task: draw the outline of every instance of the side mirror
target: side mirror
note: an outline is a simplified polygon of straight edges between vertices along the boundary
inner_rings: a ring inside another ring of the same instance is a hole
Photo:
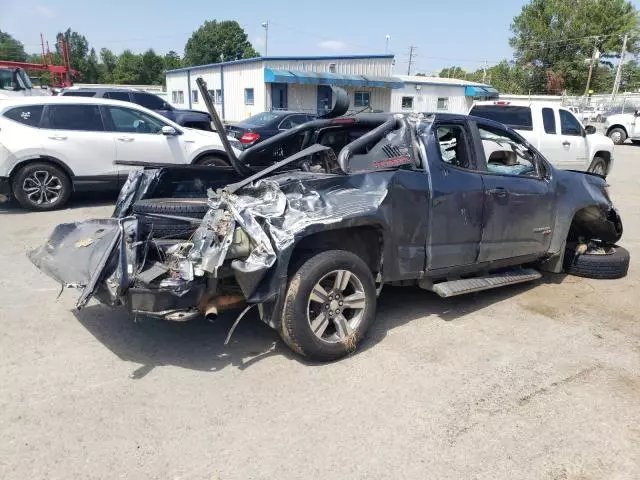
[[[585,131],[587,135],[595,134],[596,132],[596,127],[592,125],[589,125],[585,127]]]
[[[640,116],[640,110],[635,110],[634,112],[634,116],[636,117]]]
[[[161,132],[162,130],[162,134],[166,136],[173,136],[177,135],[177,131],[171,126],[163,126]]]

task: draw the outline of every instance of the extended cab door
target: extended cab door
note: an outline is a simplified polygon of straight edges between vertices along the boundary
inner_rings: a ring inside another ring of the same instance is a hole
[[[588,168],[588,146],[584,129],[576,117],[568,110],[560,107],[557,111],[557,117],[559,128],[557,134],[541,133],[544,139],[541,143],[541,152],[554,164],[560,168],[566,169],[585,170]]]
[[[432,195],[431,204],[431,218],[427,243],[427,271],[472,265],[477,262],[482,231],[483,199],[483,185],[481,173],[476,169],[476,160],[472,147],[473,143],[465,122],[438,122],[433,127],[427,143]]]
[[[484,166],[482,175],[485,189],[482,237],[479,256],[479,262],[489,262],[498,260],[534,258],[543,255],[549,248],[554,225],[556,200],[549,176],[549,169],[537,152],[530,149],[526,143],[516,136],[501,128],[479,122],[476,131],[476,140],[482,147],[478,148],[484,155]]]

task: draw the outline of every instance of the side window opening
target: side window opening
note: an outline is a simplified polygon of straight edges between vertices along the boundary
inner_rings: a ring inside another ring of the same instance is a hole
[[[39,127],[44,107],[41,105],[29,105],[14,108],[7,111],[4,115],[5,117],[25,125],[32,127]]]
[[[538,177],[538,172],[534,153],[529,149],[527,145],[516,138],[502,131],[486,126],[479,126],[479,131],[483,146],[487,163],[487,171],[491,173],[514,176],[519,176]]]
[[[553,109],[546,107],[542,109],[543,122],[545,133],[550,134],[556,134],[556,128],[555,113]]]
[[[578,120],[574,117],[572,113],[563,109],[559,110],[560,119],[560,123],[561,131],[562,135],[578,136],[582,136],[582,128]]]
[[[440,151],[441,160],[445,163],[457,167],[467,169],[473,169],[472,163],[470,157],[470,153],[464,130],[460,125],[440,125],[435,128],[435,133],[438,147]]]

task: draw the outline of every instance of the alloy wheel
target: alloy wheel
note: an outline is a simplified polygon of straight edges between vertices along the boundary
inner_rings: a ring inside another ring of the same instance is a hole
[[[307,318],[312,331],[320,340],[330,343],[341,342],[351,337],[363,320],[366,303],[365,291],[361,280],[353,273],[347,270],[335,270],[326,275],[316,283],[309,296],[307,310]]]
[[[61,179],[45,170],[37,170],[23,180],[22,188],[31,203],[38,205],[47,204],[54,204],[59,200],[63,187]]]

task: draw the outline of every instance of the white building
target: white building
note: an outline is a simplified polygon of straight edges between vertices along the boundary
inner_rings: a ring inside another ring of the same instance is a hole
[[[261,57],[185,68],[167,71],[166,87],[170,102],[177,107],[207,110],[200,98],[195,79],[201,76],[206,82],[224,119],[228,121],[238,121],[264,110],[283,109],[315,112],[330,109],[333,103],[331,85],[340,86],[346,89],[350,97],[352,110],[356,111],[369,107],[374,110],[389,111],[392,88],[402,88],[402,82],[391,76],[393,55],[354,55],[348,56],[296,57]]]
[[[467,114],[475,100],[488,100],[498,98],[498,91],[489,85],[463,80],[435,77],[396,75],[404,84],[402,88],[393,90],[391,97],[391,112],[411,111],[418,112],[434,112],[438,111]]]
[[[168,100],[178,108],[206,110],[197,88],[196,79],[201,76],[207,83],[208,88],[223,119],[229,122],[238,121],[260,112],[281,109],[314,112],[330,111],[334,101],[331,86],[340,86],[348,92],[350,99],[350,111],[446,111],[464,113],[469,109],[473,99],[497,98],[497,91],[490,86],[459,80],[424,77],[392,76],[393,55],[352,55],[347,56],[291,57],[260,57],[184,68],[168,71],[166,77],[166,88]]]

